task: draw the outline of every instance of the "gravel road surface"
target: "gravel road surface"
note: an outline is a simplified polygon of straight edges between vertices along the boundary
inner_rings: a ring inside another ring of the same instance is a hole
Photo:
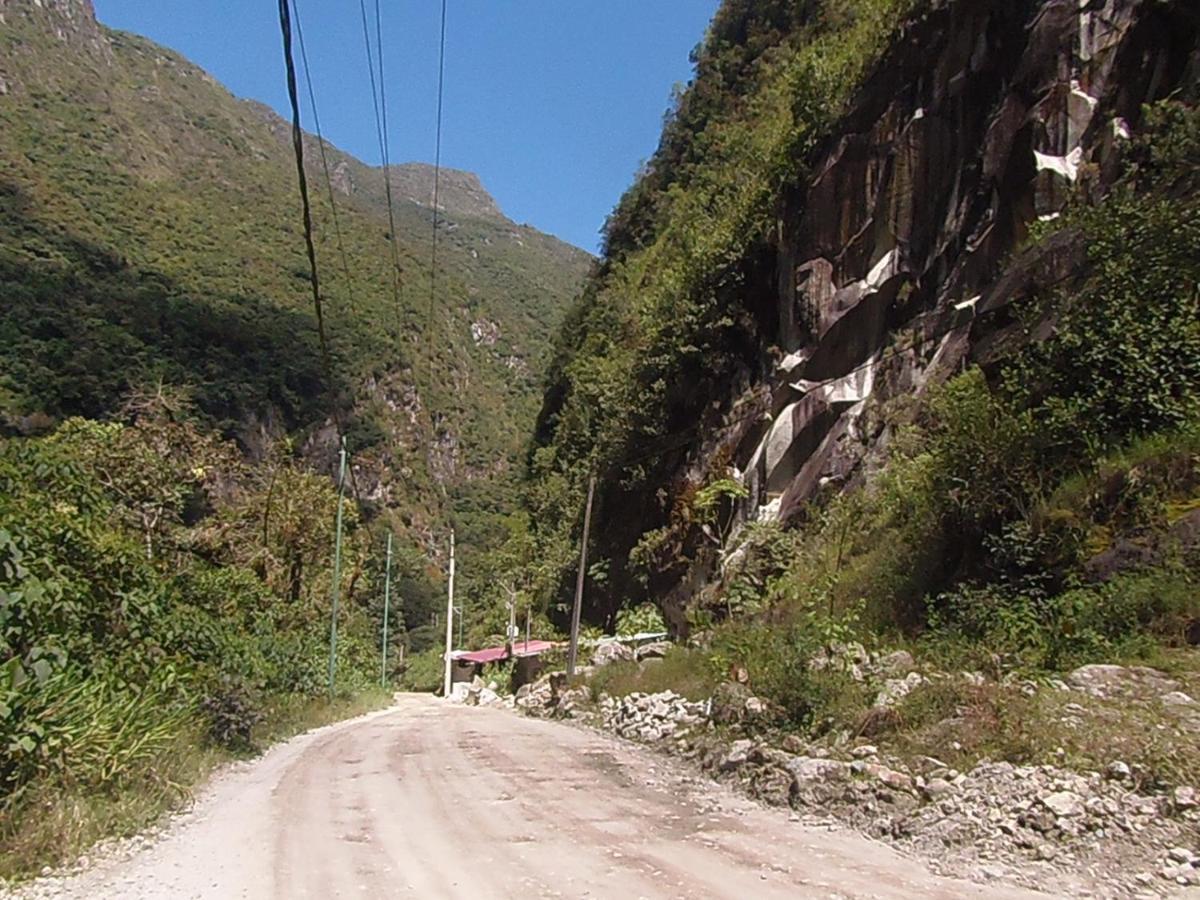
[[[760,807],[658,756],[600,734],[493,709],[467,708],[412,694],[391,709],[309,733],[272,749],[259,760],[224,771],[202,791],[192,811],[176,819],[159,841],[96,861],[83,873],[33,882],[17,896],[36,898],[550,898],[904,898],[1031,897],[1024,891],[937,878],[918,863],[851,832],[813,829],[790,820],[787,813]]]

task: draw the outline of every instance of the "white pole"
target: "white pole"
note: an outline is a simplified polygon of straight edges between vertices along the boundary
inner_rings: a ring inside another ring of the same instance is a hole
[[[455,561],[455,536],[452,528],[450,536],[450,550],[448,594],[445,640],[444,697],[449,697],[451,693],[452,669],[452,662],[451,657],[453,638],[454,597]]]

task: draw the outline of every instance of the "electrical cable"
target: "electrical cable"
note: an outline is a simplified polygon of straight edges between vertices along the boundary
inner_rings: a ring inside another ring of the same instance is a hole
[[[400,292],[403,270],[399,257],[398,240],[395,218],[390,158],[390,141],[387,125],[386,90],[384,83],[384,67],[381,20],[379,0],[375,2],[375,29],[377,44],[378,63],[371,45],[371,32],[365,0],[359,0],[360,15],[372,97],[378,146],[383,172],[389,228],[388,241],[393,267],[393,295],[396,317],[396,342],[399,349],[402,336],[401,329],[402,322]],[[378,83],[375,75],[378,66]]]
[[[317,324],[319,341],[325,374],[332,391],[334,387],[334,370],[326,328],[315,245],[312,212],[306,171],[301,116],[292,39],[292,12],[294,0],[279,0],[278,5],[287,80],[287,87],[292,116],[292,138],[302,210],[304,238],[309,265],[309,278]],[[345,445],[345,429],[341,414],[339,399],[335,394],[333,398],[332,413],[340,447]],[[351,489],[357,503],[361,506],[362,502],[353,465],[348,463]],[[375,534],[367,520],[368,533],[373,543]],[[314,118],[316,120],[315,93],[309,97],[314,104]]]
[[[442,0],[441,7],[437,91],[432,227],[431,242],[430,295],[426,329],[426,336],[428,360],[427,366],[430,389],[432,392],[433,376],[433,325],[435,310],[437,275],[438,233],[440,210],[440,187],[444,92],[445,60],[447,22],[447,0]]]

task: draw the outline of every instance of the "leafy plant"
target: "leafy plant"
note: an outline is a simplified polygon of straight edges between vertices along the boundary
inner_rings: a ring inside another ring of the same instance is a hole
[[[666,624],[659,609],[653,605],[646,603],[633,608],[624,609],[618,612],[616,620],[616,634],[624,636],[629,636],[641,633],[658,633],[667,631]]]

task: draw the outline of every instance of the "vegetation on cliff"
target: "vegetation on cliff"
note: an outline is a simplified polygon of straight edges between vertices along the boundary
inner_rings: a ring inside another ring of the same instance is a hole
[[[591,262],[588,254],[502,216],[473,176],[448,171],[440,218],[438,294],[430,311],[430,205],[405,199],[396,205],[396,235],[389,234],[382,173],[327,145],[334,185],[326,192],[316,138],[307,138],[332,366],[322,360],[311,306],[288,126],[262,105],[239,100],[180,56],[135,35],[107,30],[92,19],[91,4],[8,3],[0,30],[0,569],[0,877],[64,857],[93,838],[135,827],[180,800],[213,756],[258,747],[268,737],[346,710],[380,682],[379,647],[385,534],[394,532],[391,680],[406,647],[420,650],[441,639],[433,623],[445,605],[439,565],[451,524],[458,528],[460,558],[484,554],[507,534],[503,510],[512,504],[519,455],[536,416],[538,379],[563,311]],[[337,698],[326,697],[339,418],[355,464],[346,511]],[[430,167],[400,166],[392,174],[409,195],[429,196]],[[389,243],[394,237],[403,276],[396,290]]]
[[[830,129],[913,5],[909,0],[856,0],[850,3],[724,3],[695,55],[696,76],[669,116],[658,151],[608,219],[604,257],[561,333],[531,456],[531,506],[552,578],[570,568],[575,525],[589,471],[602,474],[601,506],[620,510],[618,532],[659,517],[663,488],[697,436],[710,400],[746,376],[746,360],[757,357],[764,334],[744,294],[761,276],[771,257],[770,237],[779,196],[787,185],[803,180],[805,156]],[[607,596],[593,612],[611,621],[622,599]],[[621,551],[615,540],[600,556]],[[620,560],[608,560],[620,575],[625,571]]]
[[[667,124],[659,151],[610,219],[605,255],[560,341],[530,462],[530,498],[545,567],[541,591],[558,601],[566,594],[587,474],[600,474],[601,533],[594,537],[588,614],[611,625],[618,611],[676,587],[653,579],[683,549],[673,540],[690,527],[718,548],[713,569],[681,587],[688,621],[674,623],[699,645],[671,659],[670,676],[702,693],[740,669],[783,719],[797,728],[862,727],[871,704],[835,676],[813,673],[809,660],[845,641],[911,646],[933,663],[1039,676],[1083,663],[1119,659],[1159,660],[1164,650],[1200,640],[1194,514],[1200,499],[1200,301],[1197,110],[1195,85],[1145,111],[1123,157],[1124,175],[1101,191],[1085,173],[1062,215],[1035,225],[1023,250],[1069,245],[1085,248],[1080,264],[1058,287],[1027,298],[990,325],[1000,336],[984,363],[916,396],[868,404],[864,417],[888,425],[888,449],[846,483],[836,479],[785,526],[769,521],[730,525],[740,488],[708,441],[722,422],[711,412],[769,376],[773,330],[757,307],[776,300],[755,295],[778,278],[772,232],[783,193],[806,176],[806,154],[819,139],[837,137],[837,117],[912,8],[898,4],[726,4],[697,55],[697,75]],[[651,668],[644,675],[663,688],[663,668]]]
[[[1101,202],[1074,201],[1065,214],[1033,234],[1031,248],[1077,231],[1089,250],[1083,278],[1023,304],[1012,314],[1016,334],[1052,319],[1054,329],[1041,341],[1021,340],[991,368],[970,368],[917,400],[901,399],[873,412],[896,423],[896,435],[878,472],[848,489],[828,489],[791,528],[764,521],[743,527],[725,546],[723,577],[688,608],[693,647],[676,651],[666,667],[601,675],[596,687],[619,692],[673,687],[703,697],[739,669],[756,693],[770,702],[776,724],[811,734],[864,734],[904,752],[933,753],[956,737],[954,759],[968,765],[988,754],[1019,762],[1050,760],[1064,746],[1092,766],[1102,766],[1115,745],[1151,779],[1188,784],[1200,775],[1196,754],[1165,742],[1152,707],[1132,716],[1141,725],[1070,733],[1053,719],[1035,727],[1017,722],[1059,707],[1024,697],[1012,679],[1043,679],[1088,663],[1137,662],[1195,678],[1194,645],[1200,641],[1200,395],[1200,211],[1194,184],[1200,161],[1200,108],[1174,100],[1147,110],[1145,130],[1130,150],[1125,176]],[[878,708],[874,694],[837,666],[815,665],[833,650],[855,642],[871,648],[907,647],[921,665],[938,670],[977,672],[1000,683],[984,688],[948,682],[922,686],[894,710]]]

